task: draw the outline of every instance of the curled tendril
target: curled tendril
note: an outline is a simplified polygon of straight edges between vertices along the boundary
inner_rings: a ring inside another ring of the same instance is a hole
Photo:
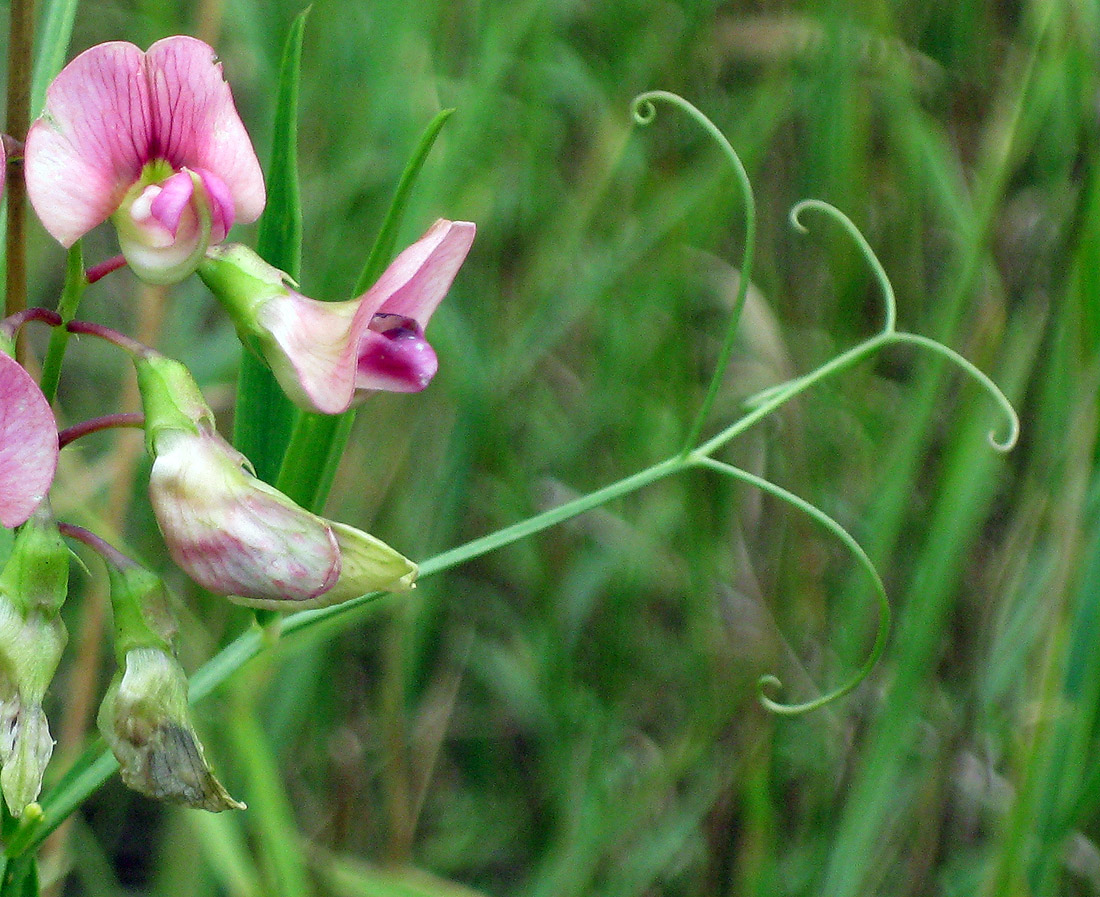
[[[1011,450],[1018,440],[1020,425],[1017,413],[1004,393],[987,375],[958,353],[936,340],[896,329],[896,300],[893,288],[885,269],[862,233],[851,219],[833,205],[819,200],[806,199],[793,206],[789,214],[789,219],[793,227],[802,233],[809,233],[808,229],[801,219],[802,213],[808,209],[823,212],[841,225],[853,240],[868,264],[882,292],[885,309],[885,324],[875,341],[883,346],[887,343],[908,343],[925,348],[949,360],[978,382],[1002,409],[1008,421],[1008,433],[1000,440],[993,430],[988,435],[988,441],[994,449],[1003,453]],[[759,404],[778,394],[785,384],[779,384],[752,398]],[[806,381],[812,374],[795,381]]]
[[[808,234],[810,229],[802,222],[800,217],[805,210],[810,209],[822,212],[840,224],[845,231],[853,240],[871,269],[883,295],[885,314],[883,333],[894,333],[896,326],[896,297],[890,280],[883,266],[859,228],[838,208],[826,202],[814,199],[805,199],[794,205],[790,210],[789,219],[793,227],[801,233]]]
[[[762,478],[741,469],[706,456],[693,456],[694,463],[751,485],[785,502],[806,514],[839,539],[849,550],[871,579],[877,597],[879,621],[875,641],[867,657],[854,675],[839,687],[815,699],[803,703],[787,704],[778,702],[766,693],[782,688],[782,683],[776,676],[768,674],[757,680],[758,699],[765,708],[779,715],[793,716],[816,710],[848,694],[867,678],[885,649],[891,625],[891,612],[885,587],[872,562],[860,544],[834,519],[804,499]]]
[[[648,125],[656,118],[656,109],[655,105],[647,95],[643,94],[638,96],[632,101],[631,108],[631,114],[635,122],[640,125]]]
[[[726,332],[705,397],[692,423],[680,455],[685,458],[698,443],[723,381],[723,377],[732,356],[736,334],[751,278],[756,238],[756,210],[752,186],[742,160],[721,130],[702,112],[687,100],[672,92],[656,90],[637,95],[631,103],[632,116],[637,125],[649,125],[656,117],[656,101],[664,102],[676,107],[693,119],[717,144],[733,169],[743,194],[745,239],[737,293]]]
[[[997,439],[996,430],[991,430],[987,436],[990,445],[999,452],[1006,453],[1016,445],[1020,431],[1019,415],[1003,391],[983,372],[972,363],[954,350],[936,340],[921,335],[903,331],[899,331],[889,335],[889,342],[916,345],[927,349],[957,365],[963,372],[977,381],[1004,412],[1008,425],[1008,431],[1004,439]]]

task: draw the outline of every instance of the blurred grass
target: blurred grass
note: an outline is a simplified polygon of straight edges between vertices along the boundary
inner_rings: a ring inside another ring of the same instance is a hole
[[[377,396],[361,412],[328,512],[423,558],[675,452],[702,395],[733,292],[733,272],[709,256],[739,259],[742,235],[736,188],[711,145],[671,110],[635,132],[628,101],[644,88],[677,90],[714,118],[744,157],[761,205],[757,277],[719,415],[733,415],[744,397],[817,364],[880,324],[872,279],[833,231],[793,234],[785,211],[806,195],[834,202],[861,225],[895,281],[901,327],[945,339],[1009,389],[1024,414],[1024,440],[1007,460],[990,452],[984,434],[999,423],[985,397],[924,357],[897,350],[826,385],[728,449],[730,459],[817,502],[869,547],[892,595],[899,623],[880,669],[853,697],[807,719],[772,720],[754,703],[755,676],[776,671],[798,699],[842,680],[869,648],[875,619],[844,552],[775,502],[703,474],[665,482],[571,524],[424,582],[411,597],[384,603],[347,634],[259,661],[242,686],[202,706],[199,723],[219,773],[250,811],[216,819],[157,808],[113,785],[89,804],[69,850],[69,894],[547,895],[1040,895],[1100,893],[1097,620],[1097,387],[1100,382],[1100,14],[1091,0],[1021,3],[900,3],[516,2],[397,4],[318,0],[307,23],[300,104],[305,293],[345,297],[417,137],[436,110],[455,106],[410,206],[401,243],[411,241],[438,215],[478,222],[476,247],[431,328],[442,371],[422,396]],[[265,160],[281,42],[299,4],[226,0],[217,44],[243,115]],[[237,361],[230,326],[192,282],[172,296],[162,348],[192,364],[214,404],[229,418]],[[142,0],[81,5],[72,50],[121,36],[142,43],[200,26],[187,5]],[[72,420],[117,409],[119,358],[80,342],[65,367],[60,413]],[[191,668],[247,622],[247,614],[187,589],[169,570],[184,616],[184,660]],[[109,486],[114,436],[91,439],[66,474],[75,514],[94,515]],[[89,290],[81,314],[128,330],[134,324],[134,288],[123,273]],[[53,304],[64,255],[39,233],[31,247],[38,302]],[[140,487],[126,537],[150,563],[163,556]],[[91,263],[112,252],[108,234],[85,246]]]

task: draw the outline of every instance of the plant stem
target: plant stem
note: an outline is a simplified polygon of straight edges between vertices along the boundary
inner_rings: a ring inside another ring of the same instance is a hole
[[[21,141],[25,141],[29,125],[32,50],[34,23],[34,0],[11,0],[8,54],[8,77],[6,127],[9,134]],[[8,207],[6,259],[6,292],[5,303],[6,317],[27,308],[26,271],[26,195],[22,160],[8,160],[6,190]],[[17,360],[25,361],[25,341],[21,338],[17,344]]]

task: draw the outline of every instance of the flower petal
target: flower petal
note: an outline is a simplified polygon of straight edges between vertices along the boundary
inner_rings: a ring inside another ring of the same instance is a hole
[[[275,295],[260,307],[257,321],[261,329],[259,336],[265,358],[289,398],[301,406],[321,413],[334,414],[347,410],[355,387],[357,334],[361,328],[362,308],[356,301],[335,303],[313,300],[289,289],[280,295]]]
[[[412,393],[425,389],[438,370],[438,360],[434,350],[424,337],[422,331],[414,320],[397,315],[380,314],[374,316],[369,330],[362,335],[358,349],[358,360],[355,383],[357,390],[377,390]],[[397,319],[397,326],[385,326],[386,319]]]
[[[157,436],[149,486],[151,504],[172,558],[196,582],[215,593],[294,602],[312,598],[333,587],[340,574],[340,556],[336,539],[327,522],[303,509],[281,493],[240,469],[240,455],[215,434],[167,431]]]
[[[294,602],[250,599],[242,596],[230,596],[231,601],[248,606],[285,611],[332,606],[375,591],[401,592],[413,589],[419,570],[418,566],[376,537],[348,525],[333,521],[327,521],[338,541],[341,557],[341,570],[339,579],[332,588],[310,599]]]
[[[175,168],[203,169],[221,179],[232,198],[236,220],[246,223],[256,220],[262,212],[266,198],[262,172],[251,142],[236,110],[228,84],[224,80],[221,64],[212,48],[200,40],[186,36],[173,36],[154,43],[145,54],[145,68],[151,105],[151,158],[164,158]]]
[[[363,297],[363,304],[371,308],[371,313],[380,312],[412,318],[423,328],[427,328],[428,321],[448,291],[471,246],[477,227],[471,222],[454,222],[439,218],[419,240],[401,252],[381,276],[379,280]]]
[[[34,380],[13,358],[0,352],[0,525],[11,528],[24,523],[43,500],[53,479],[58,459],[58,436],[55,419],[48,403]]]
[[[25,171],[29,198],[45,228],[66,248],[113,213],[148,159],[150,132],[148,85],[142,73],[144,54],[129,42],[109,42],[90,48],[69,63],[48,88],[44,112],[29,130],[25,152]]]
[[[219,243],[224,240],[235,220],[235,213],[233,197],[224,181],[219,177],[211,172],[199,168],[196,172],[201,180],[211,207],[212,222],[210,239],[212,243]]]

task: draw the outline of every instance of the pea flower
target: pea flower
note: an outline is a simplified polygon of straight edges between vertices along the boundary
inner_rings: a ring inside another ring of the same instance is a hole
[[[30,129],[26,142],[25,167],[28,195],[46,230],[67,248],[107,218],[113,219],[123,255],[138,276],[151,283],[176,283],[191,274],[209,245],[223,241],[234,221],[253,222],[264,208],[265,190],[261,170],[212,47],[188,36],[173,36],[154,43],[145,54],[130,42],[110,42],[94,46],[71,61],[48,87],[44,111]]]
[[[449,289],[472,244],[476,229],[473,223],[440,219],[416,242],[402,251],[365,295],[347,302],[321,302],[305,297],[290,287],[290,278],[241,244],[212,248],[197,273],[228,310],[243,341],[265,360],[289,398],[304,409],[329,414],[340,413],[373,390],[416,392],[425,388],[438,369],[437,355],[424,337],[424,328]]]
[[[326,520],[304,509],[282,493],[254,476],[247,460],[215,431],[213,415],[190,375],[181,364],[151,351],[135,359],[146,419],[146,444],[154,459],[149,480],[150,502],[172,558],[191,578],[209,590],[245,605],[283,610],[333,605],[375,590],[402,591],[413,588],[417,566],[373,536],[349,526]]]
[[[58,434],[54,417],[49,405],[38,386],[24,368],[5,352],[3,334],[0,332],[0,525],[10,528],[23,524],[42,502],[53,479],[58,459]]]

